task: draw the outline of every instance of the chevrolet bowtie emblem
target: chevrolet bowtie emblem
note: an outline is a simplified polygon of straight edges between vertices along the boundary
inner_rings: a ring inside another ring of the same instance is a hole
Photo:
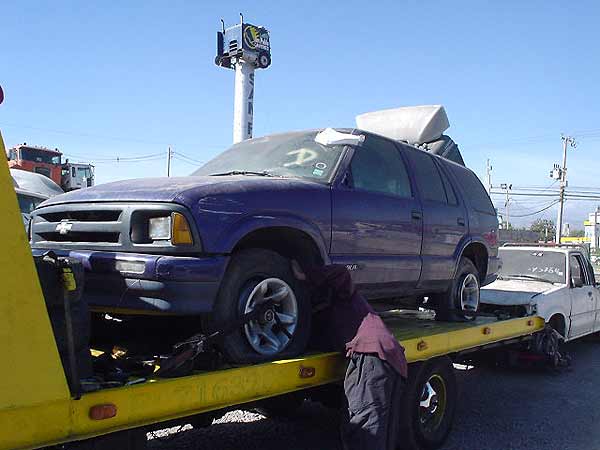
[[[55,230],[59,232],[59,234],[64,235],[66,235],[72,228],[73,224],[69,222],[61,222],[57,225]]]

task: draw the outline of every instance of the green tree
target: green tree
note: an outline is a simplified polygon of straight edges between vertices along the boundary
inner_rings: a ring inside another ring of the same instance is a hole
[[[553,241],[556,231],[554,221],[547,219],[540,219],[535,220],[530,226],[530,230],[539,233],[540,240],[549,241]]]
[[[585,231],[583,230],[572,230],[571,229],[570,236],[575,237],[585,237]]]

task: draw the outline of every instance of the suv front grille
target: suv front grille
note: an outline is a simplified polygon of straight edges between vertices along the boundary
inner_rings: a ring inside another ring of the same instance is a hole
[[[143,202],[121,203],[70,203],[46,206],[33,211],[30,224],[31,230],[31,244],[33,248],[71,250],[99,250],[147,253],[176,254],[187,253],[201,249],[200,242],[196,235],[193,241],[197,244],[192,248],[188,246],[184,248],[172,245],[169,240],[135,240],[133,236],[147,234],[147,218],[171,214],[174,210],[187,217],[189,223],[193,224],[185,207],[170,203],[147,203]]]
[[[116,232],[70,232],[67,234],[63,234],[56,232],[46,232],[38,233],[39,236],[48,242],[73,242],[77,243],[81,242],[96,243],[119,243],[120,233]]]
[[[40,214],[40,216],[49,222],[59,222],[65,220],[84,222],[109,222],[118,221],[122,213],[122,210],[66,210],[63,211]]]

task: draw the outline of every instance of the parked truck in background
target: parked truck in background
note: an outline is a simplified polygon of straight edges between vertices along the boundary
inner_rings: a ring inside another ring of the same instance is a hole
[[[62,152],[57,149],[51,149],[44,147],[28,145],[25,143],[9,149],[7,154],[8,164],[11,169],[18,169],[43,175],[49,178],[61,187],[65,191],[69,191],[94,186],[94,166],[90,164],[80,163],[72,163],[67,159],[64,163],[62,160]]]

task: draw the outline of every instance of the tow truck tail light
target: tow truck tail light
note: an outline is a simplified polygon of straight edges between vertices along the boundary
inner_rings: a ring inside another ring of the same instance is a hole
[[[172,234],[171,240],[172,244],[177,245],[193,245],[193,239],[190,227],[186,219],[182,214],[176,212],[172,214]]]
[[[95,420],[102,420],[111,418],[117,416],[117,405],[109,403],[107,404],[100,404],[92,406],[89,411],[89,415],[90,419]]]

